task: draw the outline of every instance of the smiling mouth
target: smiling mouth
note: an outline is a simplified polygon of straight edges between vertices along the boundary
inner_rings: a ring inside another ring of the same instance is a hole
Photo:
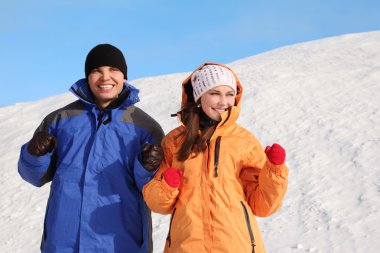
[[[214,109],[216,112],[221,113],[225,112],[227,109]]]
[[[107,90],[111,89],[115,86],[110,84],[108,85],[100,85],[96,86],[100,89],[105,90]]]

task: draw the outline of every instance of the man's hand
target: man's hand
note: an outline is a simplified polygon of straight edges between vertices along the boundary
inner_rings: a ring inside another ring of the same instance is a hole
[[[35,156],[42,156],[52,151],[55,146],[56,142],[55,137],[45,131],[43,131],[35,134],[29,143],[27,149],[29,153]]]
[[[145,169],[149,171],[153,171],[157,169],[161,163],[163,159],[163,152],[161,146],[157,144],[150,144],[146,143],[148,144],[144,144],[141,150],[141,163]]]

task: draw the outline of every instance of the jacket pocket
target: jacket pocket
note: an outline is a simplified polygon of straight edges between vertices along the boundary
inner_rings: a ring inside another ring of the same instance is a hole
[[[176,210],[176,208],[174,208],[172,213],[170,221],[168,234],[166,239],[168,243],[168,247],[172,246],[171,245],[171,233],[172,223]]]
[[[256,252],[255,251],[254,246],[255,248],[255,244],[254,235],[252,229],[252,227],[250,221],[249,215],[246,207],[242,201],[240,201],[240,202],[242,206],[245,218],[245,219],[249,234],[252,248],[252,253]]]

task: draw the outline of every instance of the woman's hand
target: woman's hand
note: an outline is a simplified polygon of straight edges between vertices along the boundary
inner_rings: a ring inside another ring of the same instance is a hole
[[[163,174],[164,179],[165,181],[170,187],[175,188],[179,187],[181,178],[183,174],[183,172],[184,171],[173,168],[168,168]]]
[[[283,147],[276,143],[271,146],[267,146],[265,149],[265,152],[269,161],[276,165],[280,165],[284,163],[285,161],[286,153]]]

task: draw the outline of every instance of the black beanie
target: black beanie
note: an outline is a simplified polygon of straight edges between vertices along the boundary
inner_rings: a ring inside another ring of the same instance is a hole
[[[86,58],[85,65],[85,74],[87,79],[88,76],[93,69],[103,66],[108,66],[117,68],[124,74],[124,78],[127,79],[127,67],[125,59],[122,52],[117,48],[109,44],[100,44],[91,49]]]

